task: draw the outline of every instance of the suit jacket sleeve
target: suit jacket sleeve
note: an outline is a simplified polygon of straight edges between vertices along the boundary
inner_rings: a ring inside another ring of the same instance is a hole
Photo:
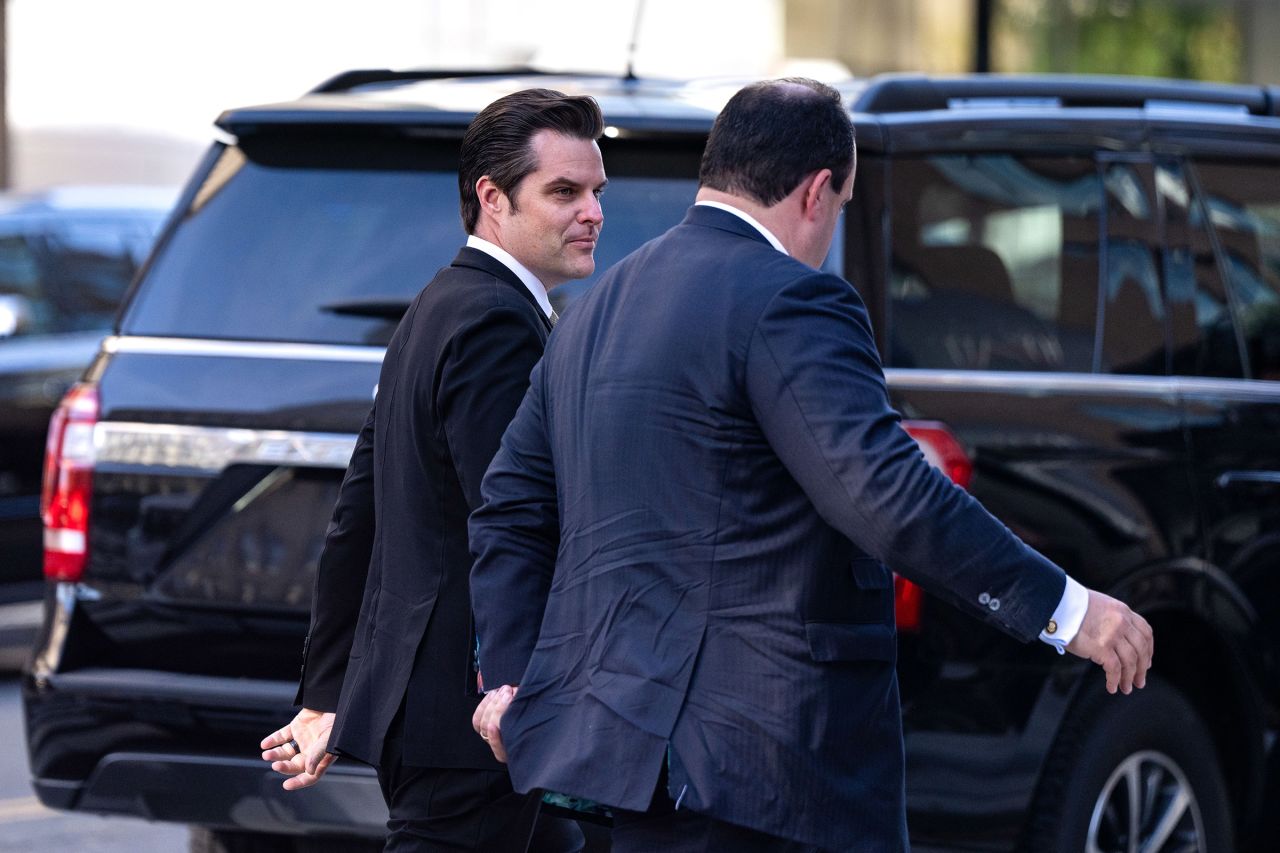
[[[529,386],[530,374],[543,352],[543,339],[527,306],[498,305],[488,310],[476,320],[456,332],[443,358],[436,393],[436,406],[458,479],[470,511],[481,505],[481,482],[499,446],[503,435]]]
[[[1063,593],[1066,578],[1061,569],[1031,549],[966,493],[929,464],[892,409],[866,311],[854,288],[836,276],[815,272],[794,281],[776,293],[757,321],[747,354],[746,379],[751,406],[769,442],[824,519],[869,554],[934,593],[1024,641],[1034,639],[1046,624]]]
[[[360,432],[337,499],[318,564],[314,587],[310,630],[304,645],[302,674],[295,702],[304,707],[324,711],[335,711],[352,645],[372,553],[375,529],[373,449],[375,416],[372,408]]]
[[[469,524],[471,549],[475,559],[471,576],[472,604],[480,646],[480,664],[485,683],[490,689],[504,684],[519,685],[538,635],[552,579],[559,540],[559,521],[555,477],[547,431],[541,364],[533,372],[531,386],[504,437],[482,485],[483,505],[472,514]]]

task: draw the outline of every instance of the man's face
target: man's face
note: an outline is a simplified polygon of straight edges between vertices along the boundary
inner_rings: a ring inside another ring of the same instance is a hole
[[[600,197],[607,182],[599,148],[594,141],[570,137],[543,129],[534,135],[530,144],[538,166],[521,181],[497,218],[500,245],[533,273],[549,289],[572,279],[585,278],[593,273],[595,266],[593,254],[603,221]]]

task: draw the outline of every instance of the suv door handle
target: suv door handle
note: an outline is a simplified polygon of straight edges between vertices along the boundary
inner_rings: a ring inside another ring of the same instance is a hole
[[[1216,486],[1221,489],[1243,486],[1280,486],[1280,472],[1274,471],[1227,471],[1219,475],[1214,481]]]

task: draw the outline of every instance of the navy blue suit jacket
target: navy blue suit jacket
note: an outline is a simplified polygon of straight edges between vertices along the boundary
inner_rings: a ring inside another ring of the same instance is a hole
[[[544,788],[634,810],[646,809],[664,761],[668,761],[670,794],[684,807],[757,830],[834,850],[899,851],[906,846],[902,740],[896,674],[891,568],[1024,641],[1042,631],[1064,591],[1064,573],[1023,543],[925,460],[891,408],[867,313],[850,284],[779,253],[744,221],[722,210],[694,206],[681,224],[620,262],[559,323],[482,486],[483,506],[471,518],[472,591],[485,683],[521,685],[501,725],[516,789]]]

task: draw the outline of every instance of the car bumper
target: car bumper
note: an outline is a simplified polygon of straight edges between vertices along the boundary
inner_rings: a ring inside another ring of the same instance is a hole
[[[145,819],[276,834],[336,834],[383,838],[387,812],[373,768],[345,760],[333,765],[319,784],[301,791],[284,791],[281,777],[255,755],[257,740],[292,717],[293,683],[121,670],[86,670],[28,676],[24,696],[34,789],[42,804],[60,810],[141,817]]]

